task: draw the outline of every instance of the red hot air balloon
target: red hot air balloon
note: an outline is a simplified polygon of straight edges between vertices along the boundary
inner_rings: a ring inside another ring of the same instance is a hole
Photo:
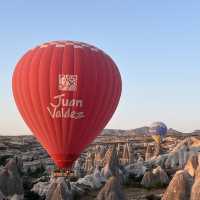
[[[58,167],[63,168],[70,168],[75,161],[86,146],[94,140],[97,135],[101,132],[112,116],[118,104],[121,93],[121,81],[120,74],[115,63],[105,52],[91,45],[82,42],[66,41],[57,41],[45,43],[30,50],[24,55],[18,63],[14,71],[12,83],[14,99],[19,110],[24,120],[33,133],[55,162]]]

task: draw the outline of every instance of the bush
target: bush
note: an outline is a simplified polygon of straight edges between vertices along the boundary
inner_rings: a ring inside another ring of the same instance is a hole
[[[7,162],[8,159],[13,157],[10,155],[4,155],[0,157],[0,166],[3,165],[4,166]]]
[[[24,195],[24,200],[43,200],[46,198],[42,197],[36,193],[32,191],[26,191]]]
[[[41,168],[37,168],[35,171],[31,171],[30,167],[27,172],[27,175],[30,176],[34,178],[38,178],[44,175],[45,171],[45,170],[44,166],[41,166]]]

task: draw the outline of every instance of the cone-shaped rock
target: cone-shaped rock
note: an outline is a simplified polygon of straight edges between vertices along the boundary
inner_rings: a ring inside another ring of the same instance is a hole
[[[141,182],[141,185],[145,187],[145,188],[149,188],[160,187],[167,185],[169,183],[169,179],[165,171],[159,166],[157,168],[153,170],[153,172],[148,171],[147,173],[146,171]]]
[[[168,187],[163,196],[162,200],[189,200],[190,196],[191,188],[193,183],[193,179],[188,172],[184,170],[177,171],[170,183]]]
[[[198,166],[195,172],[195,179],[194,183],[192,187],[191,196],[190,200],[199,200],[200,198],[200,166]]]
[[[63,177],[59,177],[61,178],[53,179],[53,180],[50,186],[47,194],[47,198],[45,199],[50,200],[73,200],[71,188],[70,183],[66,181]]]
[[[93,171],[94,165],[94,155],[95,157],[94,153],[89,152],[88,151],[87,156],[85,163],[85,171],[89,173],[89,174]]]
[[[123,152],[121,160],[121,163],[124,165],[129,164],[130,156],[129,147],[128,149],[128,144],[125,144],[123,148]]]
[[[103,188],[102,188],[97,197],[97,200],[126,200],[125,194],[123,193],[122,188],[120,184],[120,180],[115,176],[110,177],[109,179]]]
[[[19,168],[21,167],[21,162],[19,162],[17,158],[13,158],[15,159],[10,159],[6,165],[5,168],[0,170],[0,191],[4,194],[2,195],[9,196],[13,196],[14,194],[23,195],[23,186],[22,179],[19,172]],[[19,167],[18,165],[19,163]]]
[[[106,153],[106,149],[103,145],[101,146],[97,146],[96,149],[95,157],[94,162],[95,166],[99,166],[103,167],[103,163],[105,154]]]
[[[195,175],[195,172],[198,166],[198,157],[195,153],[194,155],[190,156],[185,166],[185,170],[187,170],[190,175],[193,176]]]
[[[108,177],[114,175],[116,175],[118,172],[118,166],[119,162],[117,152],[115,144],[112,148],[108,149],[108,151],[106,153],[104,163],[105,161],[105,165],[103,169],[102,168],[102,172],[103,176]]]
[[[149,144],[147,144],[147,147],[145,155],[145,159],[146,161],[151,159],[153,156],[153,147]]]

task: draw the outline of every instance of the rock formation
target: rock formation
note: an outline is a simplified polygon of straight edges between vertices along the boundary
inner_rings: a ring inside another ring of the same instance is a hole
[[[123,144],[123,150],[122,157],[120,158],[120,162],[123,166],[124,165],[130,164],[134,162],[134,153],[132,144],[128,143],[127,142],[124,146]],[[119,157],[119,148],[118,150],[118,159]]]
[[[79,178],[82,178],[83,174],[83,168],[82,167],[83,163],[82,158],[81,160],[80,158],[76,160],[74,166],[74,175]]]
[[[38,194],[42,197],[46,197],[49,189],[50,183],[48,182],[39,182],[35,184],[34,184],[33,188],[30,190]]]
[[[195,179],[194,183],[192,187],[191,193],[191,197],[190,200],[199,200],[200,198],[200,165],[199,165],[196,170],[195,173]]]
[[[85,172],[86,170],[87,174],[91,174],[93,172],[94,168],[94,162],[95,154],[92,152],[88,152],[87,155],[85,163]]]
[[[190,196],[191,188],[193,183],[193,179],[191,175],[185,170],[181,170],[177,172],[176,173],[170,183],[168,187],[163,196],[162,200],[189,200]]]
[[[81,178],[77,181],[78,185],[82,188],[83,186],[83,188],[87,188],[89,190],[95,189],[99,189],[102,185],[102,183],[101,179],[96,177],[92,174],[93,175],[86,175],[85,177]]]
[[[66,178],[61,177],[59,178],[55,178],[52,182],[49,187],[49,190],[48,190],[46,199],[49,200],[73,200],[72,192],[71,187],[69,182],[64,179]]]
[[[96,146],[96,150],[94,162],[94,165],[97,166],[103,167],[104,158],[106,151],[106,149],[103,145],[99,146],[100,145]]]
[[[105,165],[103,169],[102,170],[102,175],[105,177],[109,177],[113,175],[118,174],[119,170],[119,166],[118,168],[119,163],[118,156],[115,144],[113,147],[109,148],[105,155],[104,161]]]
[[[108,181],[106,183],[104,187],[102,188],[97,197],[97,200],[126,200],[125,194],[123,193],[122,188],[120,184],[120,183],[119,179],[115,176],[111,176],[113,177],[110,177]]]
[[[10,159],[4,168],[5,169],[1,169],[0,174],[0,190],[3,194],[4,195],[8,197],[9,195],[10,197],[16,194],[22,196],[23,196],[23,186],[22,179],[20,175],[19,169],[21,168],[21,162],[19,159],[15,158],[14,159]]]
[[[165,186],[169,183],[169,179],[168,176],[164,170],[159,166],[157,168],[152,171],[149,171],[145,172],[145,173],[141,182],[141,185],[145,187],[146,188],[150,188],[161,187]]]
[[[182,141],[171,151],[169,153],[158,156],[156,158],[149,160],[145,162],[145,166],[152,168],[152,166],[159,165],[167,169],[173,169],[174,171],[178,170],[183,169],[189,158],[190,157],[195,154],[197,154],[200,150],[200,140],[197,139],[193,137],[188,137]]]
[[[184,168],[187,172],[188,170],[189,175],[190,174],[193,178],[195,174],[195,172],[199,164],[198,161],[198,155],[196,154],[192,155],[191,155],[188,160]]]
[[[128,144],[125,144],[123,148],[123,152],[122,157],[120,160],[122,165],[125,165],[129,164],[130,158],[130,154]]]
[[[146,161],[150,160],[153,156],[154,154],[154,150],[152,145],[148,144],[147,143],[147,148],[145,154],[145,161]]]
[[[6,198],[0,190],[0,200],[5,200]]]

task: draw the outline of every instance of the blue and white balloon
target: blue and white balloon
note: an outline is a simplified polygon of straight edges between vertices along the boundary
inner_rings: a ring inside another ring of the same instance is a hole
[[[155,140],[155,137],[157,141],[161,139],[162,142],[162,140],[167,133],[167,126],[162,122],[154,122],[154,124],[153,122],[149,128],[149,135],[151,135]]]

